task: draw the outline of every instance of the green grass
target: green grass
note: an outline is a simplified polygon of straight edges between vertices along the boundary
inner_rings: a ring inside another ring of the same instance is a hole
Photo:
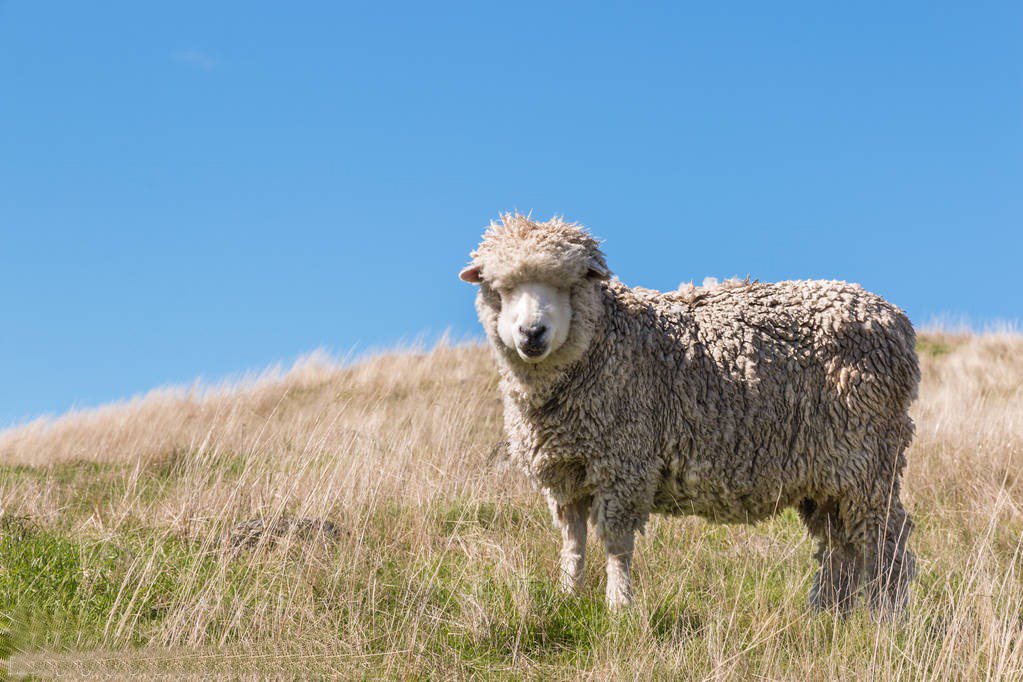
[[[408,627],[418,627],[417,644],[428,656],[471,674],[528,663],[544,670],[593,665],[609,639],[623,645],[649,637],[676,645],[705,628],[708,592],[721,588],[740,601],[755,593],[772,604],[781,604],[794,572],[806,567],[781,564],[755,576],[739,556],[723,563],[714,553],[728,546],[728,528],[707,526],[702,541],[708,554],[695,559],[707,565],[706,582],[677,586],[649,613],[630,618],[614,618],[603,605],[600,550],[592,546],[591,588],[581,596],[566,596],[558,589],[553,568],[557,534],[549,527],[546,508],[538,499],[532,506],[458,498],[433,504],[425,514],[436,551],[426,555],[413,551],[412,538],[421,532],[421,510],[392,503],[370,510],[361,543],[366,561],[353,562],[337,547],[243,550],[223,558],[224,549],[178,538],[164,529],[128,526],[113,534],[88,533],[71,528],[120,489],[108,484],[128,475],[114,467],[75,464],[46,472],[59,485],[81,483],[78,502],[54,528],[6,516],[0,525],[0,613],[17,614],[21,650],[84,651],[103,647],[136,648],[158,643],[177,605],[193,601],[212,585],[225,607],[203,619],[200,639],[228,646],[254,637],[246,622],[263,608],[266,595],[288,592],[308,608],[296,609],[294,628],[318,636],[359,628],[364,656],[384,656],[401,646]],[[501,574],[471,553],[475,542],[541,536],[542,555],[529,555],[530,572],[526,576]],[[656,524],[648,538],[649,573],[672,568],[658,566],[658,553],[673,541],[671,524]],[[169,460],[155,469],[154,483],[173,477],[176,465]],[[6,468],[4,476],[39,477],[38,469]],[[790,532],[795,518],[783,517],[776,522],[782,533]],[[83,480],[87,474],[102,478],[108,485]]]
[[[71,528],[120,489],[108,484],[128,475],[116,467],[75,464],[47,471],[57,485],[76,485],[81,498],[62,522],[50,527],[7,516],[0,523],[0,613],[17,614],[14,629],[20,651],[86,651],[104,647],[127,650],[161,644],[188,644],[187,636],[168,642],[164,636],[179,604],[200,601],[203,590],[214,590],[222,606],[200,619],[198,640],[230,647],[274,636],[248,626],[265,608],[267,595],[289,594],[298,606],[290,626],[313,639],[359,631],[358,653],[367,663],[405,648],[412,628],[419,665],[430,661],[461,674],[487,676],[497,671],[526,671],[538,675],[594,668],[609,659],[627,661],[627,650],[664,649],[696,670],[715,666],[706,639],[745,640],[744,659],[753,660],[771,646],[771,656],[823,654],[836,644],[834,619],[803,613],[802,602],[810,578],[810,548],[796,514],[790,510],[757,529],[707,524],[698,520],[657,519],[640,542],[637,576],[642,606],[623,616],[613,616],[603,604],[600,546],[590,544],[589,588],[580,596],[565,596],[557,587],[554,570],[557,539],[539,499],[531,506],[463,497],[437,501],[425,510],[391,501],[366,511],[359,562],[346,555],[347,548],[329,546],[227,551],[156,528],[125,526],[115,534],[87,533]],[[502,574],[472,551],[478,543],[507,543],[518,538],[539,538],[526,548],[527,574]],[[917,601],[941,600],[943,591],[963,589],[954,575],[938,579],[925,573],[917,583]],[[871,621],[845,623],[841,645],[866,652],[873,645]],[[765,613],[783,615],[772,643],[756,641]],[[172,480],[180,464],[168,459],[154,468],[152,486]],[[3,475],[30,478],[41,476],[30,468],[6,468]],[[424,527],[434,551],[422,553]],[[727,633],[721,633],[722,611],[729,612]],[[910,636],[896,629],[889,637]],[[85,479],[99,477],[108,485]]]
[[[878,625],[862,612],[847,620],[807,613],[803,606],[812,570],[811,548],[798,517],[791,509],[757,528],[708,524],[697,519],[654,518],[639,544],[636,568],[637,606],[625,615],[611,615],[603,603],[603,560],[599,545],[591,539],[587,589],[579,596],[565,596],[556,584],[557,532],[550,527],[546,506],[536,497],[529,503],[458,496],[422,507],[391,499],[355,514],[364,521],[356,544],[309,543],[238,550],[157,528],[125,522],[113,533],[86,529],[93,510],[123,493],[131,467],[74,463],[53,468],[5,467],[3,476],[26,482],[44,477],[59,488],[73,488],[77,498],[64,517],[49,525],[10,516],[0,519],[0,613],[12,615],[0,653],[23,652],[153,651],[153,646],[192,646],[214,642],[220,651],[278,640],[280,632],[254,625],[286,595],[290,636],[325,649],[358,634],[347,655],[357,663],[348,671],[362,676],[402,651],[414,651],[399,676],[430,675],[431,665],[463,677],[560,677],[568,671],[605,670],[610,661],[616,675],[628,674],[629,651],[660,652],[658,660],[643,664],[648,673],[672,676],[676,666],[697,671],[724,669],[731,678],[755,674],[759,659],[770,659],[775,669],[802,669],[808,658],[833,656],[838,648],[857,670],[877,652]],[[948,595],[972,590],[966,571],[924,572],[915,585],[914,604],[937,615]],[[894,648],[938,647],[952,625],[933,615],[915,633],[892,624],[881,636]],[[146,485],[167,492],[187,470],[179,455],[152,464]],[[521,553],[526,572],[503,571],[476,550],[489,545]],[[992,529],[988,546],[1000,555],[1011,558],[1021,527],[1014,523]],[[216,604],[191,621],[182,619],[181,605],[200,604],[212,594]],[[299,667],[314,676],[337,662],[312,656]],[[217,467],[243,469],[234,457],[216,459]],[[226,531],[231,521],[222,518],[209,527]]]
[[[697,522],[661,521],[641,543],[637,574],[640,606],[623,616],[611,615],[603,604],[600,549],[591,544],[590,588],[579,596],[566,596],[557,588],[553,568],[556,534],[547,528],[543,552],[527,556],[529,571],[525,576],[502,574],[473,554],[472,543],[516,536],[526,520],[540,517],[543,506],[519,507],[468,501],[437,504],[428,514],[436,550],[429,555],[407,551],[400,538],[415,532],[417,510],[395,506],[386,512],[389,522],[367,525],[365,563],[348,562],[344,548],[321,548],[321,555],[306,548],[242,551],[223,564],[212,551],[151,530],[91,539],[6,518],[0,543],[0,612],[21,614],[21,650],[84,651],[103,646],[127,651],[156,644],[175,608],[212,584],[225,607],[203,621],[200,639],[230,648],[274,637],[248,627],[270,595],[290,594],[307,608],[296,609],[292,630],[311,640],[348,637],[355,628],[362,643],[352,655],[362,675],[409,646],[412,628],[415,658],[400,676],[428,675],[431,664],[462,676],[547,676],[600,668],[609,660],[618,662],[617,674],[627,673],[629,650],[667,652],[654,669],[671,676],[670,659],[696,671],[723,665],[707,647],[707,640],[720,642],[730,677],[755,673],[758,657],[792,656],[795,669],[809,656],[827,656],[838,645],[851,657],[867,660],[875,646],[876,624],[861,614],[839,624],[831,616],[804,613],[802,606],[810,569],[808,545],[783,560],[775,549],[736,548],[736,530]],[[925,573],[917,585],[915,599],[925,604],[940,600],[955,583]],[[787,513],[760,530],[763,535],[797,544],[798,521]],[[771,640],[758,638],[766,614],[778,615]],[[883,635],[896,645],[913,635],[895,625]],[[699,533],[679,551],[680,530]],[[141,560],[156,562],[149,572],[137,570]],[[122,636],[117,634],[116,623],[132,622]],[[138,590],[138,598],[128,605],[123,594]],[[943,625],[935,623],[933,637],[940,637]],[[743,657],[729,662],[737,648]]]
[[[153,625],[159,622],[180,592],[183,576],[202,568],[210,559],[176,539],[159,533],[138,531],[101,539],[73,535],[65,531],[43,528],[20,519],[5,518],[0,521],[0,612],[18,615],[13,627],[20,629],[25,647],[88,648],[116,641],[135,646],[146,642]],[[133,623],[123,638],[111,631],[122,618]],[[142,571],[137,560],[141,557],[153,558],[153,570]]]

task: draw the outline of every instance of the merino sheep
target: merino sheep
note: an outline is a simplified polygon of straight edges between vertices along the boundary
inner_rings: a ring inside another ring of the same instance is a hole
[[[846,610],[862,586],[873,609],[900,610],[905,604],[915,562],[905,543],[913,526],[900,500],[900,479],[914,426],[907,412],[920,382],[914,331],[903,311],[857,285],[834,281],[729,282],[666,293],[625,285],[612,277],[597,241],[579,226],[556,218],[546,223],[508,214],[488,228],[460,279],[480,285],[475,305],[500,370],[508,455],[546,495],[563,538],[560,564],[563,586],[571,592],[581,586],[588,519],[607,549],[607,604],[615,610],[631,602],[630,565],[636,530],[642,531],[650,513],[695,514],[720,522],[755,522],[794,506],[818,545],[819,569],[809,596],[814,608]]]

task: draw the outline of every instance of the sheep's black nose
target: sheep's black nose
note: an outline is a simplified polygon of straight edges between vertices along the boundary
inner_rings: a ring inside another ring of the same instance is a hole
[[[543,335],[547,331],[547,327],[542,324],[531,327],[526,327],[520,326],[519,331],[526,339],[529,346],[539,346]]]

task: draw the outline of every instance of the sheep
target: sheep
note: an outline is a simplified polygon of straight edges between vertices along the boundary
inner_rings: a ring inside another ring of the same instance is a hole
[[[582,227],[557,217],[542,223],[518,214],[506,214],[488,228],[459,278],[478,285],[475,307],[499,368],[508,456],[545,495],[562,538],[560,569],[562,586],[570,593],[581,589],[588,520],[607,550],[607,605],[616,612],[632,602],[630,568],[636,530],[642,532],[650,513],[694,514],[719,523],[754,523],[793,506],[817,544],[818,567],[809,595],[811,607],[846,612],[860,593],[878,613],[896,613],[905,606],[916,560],[905,544],[913,525],[900,500],[900,481],[914,427],[907,412],[918,391],[919,371],[913,327],[903,311],[854,283],[815,280],[768,283],[734,280],[665,293],[624,284],[612,275],[597,241]]]

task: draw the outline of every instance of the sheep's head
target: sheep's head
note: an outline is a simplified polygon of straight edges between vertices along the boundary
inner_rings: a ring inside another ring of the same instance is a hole
[[[541,223],[533,222],[524,216],[505,214],[500,223],[491,223],[478,249],[472,255],[473,261],[459,273],[462,280],[481,285],[477,301],[477,311],[491,341],[511,359],[534,365],[558,358],[572,360],[559,351],[588,343],[592,325],[598,283],[608,279],[611,274],[595,239],[580,227],[557,218]]]

